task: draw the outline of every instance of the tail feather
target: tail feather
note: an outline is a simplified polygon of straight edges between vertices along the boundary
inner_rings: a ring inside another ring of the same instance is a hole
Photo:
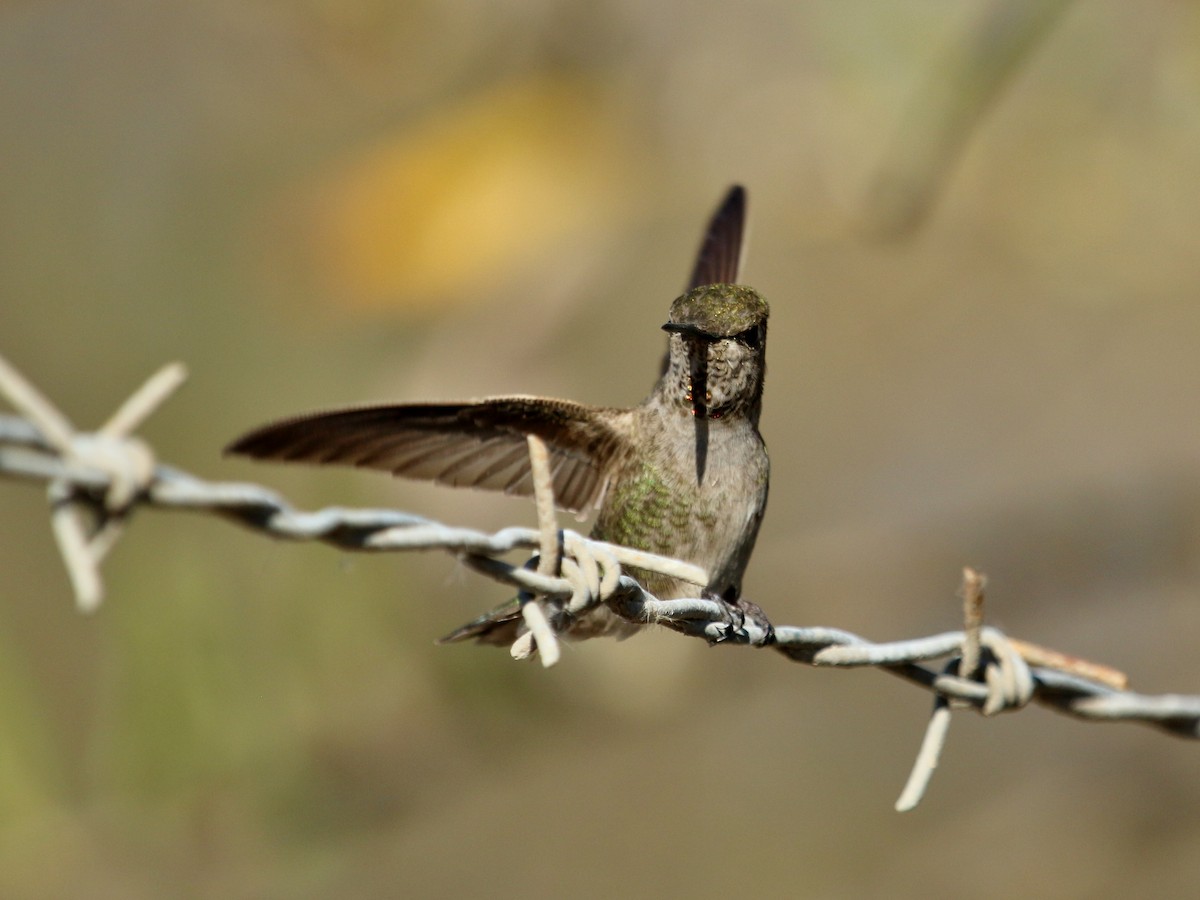
[[[511,646],[517,639],[524,624],[519,605],[515,602],[510,602],[492,610],[450,632],[436,641],[439,645],[473,640],[477,643],[498,646]]]

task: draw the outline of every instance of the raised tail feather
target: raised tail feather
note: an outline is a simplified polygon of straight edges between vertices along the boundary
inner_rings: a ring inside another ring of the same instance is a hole
[[[497,646],[511,646],[517,639],[524,624],[519,604],[515,601],[510,601],[457,628],[435,642],[439,645],[473,640],[481,644]]]

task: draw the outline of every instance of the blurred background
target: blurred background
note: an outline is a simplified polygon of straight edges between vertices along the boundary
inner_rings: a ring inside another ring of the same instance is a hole
[[[192,379],[143,429],[163,460],[208,478],[262,481],[303,505],[393,506],[480,530],[534,521],[530,502],[401,482],[377,475],[223,460],[220,448],[247,428],[290,413],[367,400],[419,401],[524,391],[617,406],[639,401],[656,376],[665,310],[686,279],[705,219],[730,182],[749,187],[752,231],[746,278],[773,303],[763,430],[774,460],[770,510],[744,587],[777,623],[837,625],[882,641],[956,628],[961,566],[989,573],[989,620],[1016,635],[1121,667],[1140,691],[1200,693],[1195,647],[1200,631],[1200,278],[1195,243],[1200,227],[1200,9],[1184,3],[629,2],[625,0],[212,0],[176,2],[25,0],[0,6],[0,350],[81,426],[93,427],[163,362],[185,360]],[[508,596],[443,554],[354,556],[316,545],[275,543],[208,516],[142,512],[106,565],[107,602],[92,618],[76,614],[37,487],[0,482],[0,895],[8,897],[720,897],[1193,896],[1200,882],[1198,747],[1139,726],[1084,725],[1039,708],[993,720],[957,715],[940,771],[916,813],[891,811],[926,725],[929,697],[879,672],[819,672],[747,650],[712,648],[665,633],[573,646],[549,672],[487,647],[433,647],[434,638]]]

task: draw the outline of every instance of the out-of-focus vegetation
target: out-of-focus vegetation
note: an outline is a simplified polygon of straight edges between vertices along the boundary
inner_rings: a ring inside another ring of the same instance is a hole
[[[357,400],[432,400],[520,390],[612,404],[637,402],[656,374],[664,311],[687,274],[705,214],[732,180],[750,188],[753,239],[746,277],[773,302],[764,430],[773,456],[772,500],[746,590],[777,622],[840,625],[883,639],[954,627],[960,566],[989,572],[991,619],[1013,633],[1124,667],[1143,690],[1200,692],[1193,645],[1200,630],[1200,277],[1194,244],[1200,229],[1200,11],[1180,2],[1052,4],[473,2],[21,2],[0,8],[0,349],[82,425],[97,424],[145,375],[170,358],[187,361],[193,380],[146,428],[164,460],[209,477],[259,479],[304,504],[391,505],[483,529],[533,518],[528,503],[350,474],[224,461],[219,448],[245,428],[279,415]],[[340,557],[324,547],[276,544],[213,519],[141,514],[106,567],[109,601],[92,619],[75,614],[38,490],[0,482],[0,895],[13,897],[866,896],[1191,896],[1199,885],[1197,748],[1142,728],[1086,726],[1037,710],[986,722],[962,715],[926,805],[906,818],[890,811],[923,728],[928,698],[877,673],[815,673],[764,654],[707,648],[664,633],[576,647],[550,672],[482,647],[433,648],[432,639],[506,595],[439,556]]]

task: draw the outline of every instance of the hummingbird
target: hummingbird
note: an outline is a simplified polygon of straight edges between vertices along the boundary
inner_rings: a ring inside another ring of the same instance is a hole
[[[538,435],[549,449],[556,505],[583,516],[596,512],[592,538],[689,561],[708,572],[709,582],[702,586],[639,569],[628,572],[660,600],[705,596],[761,616],[761,610],[741,598],[742,579],[762,522],[768,496],[769,460],[758,426],[763,396],[768,303],[756,290],[738,283],[745,236],[746,191],[735,184],[710,219],[686,291],[671,304],[667,323],[668,347],[657,384],[641,403],[631,408],[601,407],[536,396],[503,396],[465,402],[362,406],[298,416],[262,426],[234,441],[225,451],[258,459],[361,467],[449,485],[499,490],[518,496],[533,493],[526,435]],[[449,633],[439,643],[468,640],[510,646],[526,629],[515,599]],[[570,619],[553,618],[556,629],[566,638],[626,637],[643,627],[601,605]]]

